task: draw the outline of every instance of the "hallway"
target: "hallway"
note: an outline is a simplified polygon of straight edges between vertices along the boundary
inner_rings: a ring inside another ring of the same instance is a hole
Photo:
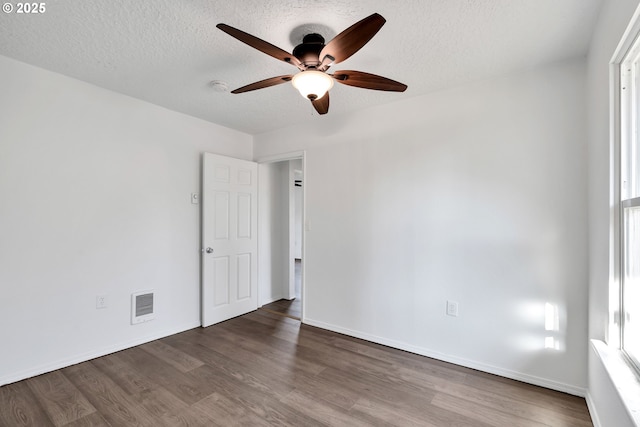
[[[295,259],[295,299],[292,300],[282,299],[266,305],[262,306],[262,309],[272,313],[281,315],[292,318],[297,320],[301,319],[302,302],[301,289],[301,259]]]

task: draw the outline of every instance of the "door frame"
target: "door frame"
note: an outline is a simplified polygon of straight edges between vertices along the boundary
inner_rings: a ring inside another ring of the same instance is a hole
[[[307,229],[306,212],[306,197],[307,193],[306,188],[306,150],[296,151],[261,157],[254,160],[259,166],[265,164],[294,160],[302,160],[302,180],[303,184],[302,199],[302,210],[301,214],[302,218],[301,251],[302,255],[301,270],[301,296],[302,300],[301,309],[301,323],[305,323],[306,302],[307,298],[305,294],[305,267],[307,258],[306,251],[306,233]],[[295,267],[295,261],[291,257],[295,251],[291,246],[291,239],[289,245],[289,271]],[[258,277],[258,295],[260,295],[260,291],[262,284],[260,278],[260,271]],[[258,189],[258,198],[262,197],[260,186]],[[257,216],[260,218],[260,211]],[[290,217],[290,222],[293,220]],[[288,278],[291,275],[287,274]]]

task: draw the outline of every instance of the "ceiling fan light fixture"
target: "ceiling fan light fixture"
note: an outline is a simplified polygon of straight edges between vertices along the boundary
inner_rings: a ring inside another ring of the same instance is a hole
[[[306,70],[308,71],[303,71],[295,75],[292,80],[293,85],[305,99],[309,99],[313,101],[321,98],[334,86],[333,78],[324,72],[312,70]]]

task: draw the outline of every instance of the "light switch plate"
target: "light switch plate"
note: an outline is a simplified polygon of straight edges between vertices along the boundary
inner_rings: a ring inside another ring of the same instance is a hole
[[[107,307],[107,295],[97,295],[96,298],[96,309],[103,309]]]
[[[454,301],[447,301],[446,314],[450,316],[457,317],[458,315],[458,303]]]

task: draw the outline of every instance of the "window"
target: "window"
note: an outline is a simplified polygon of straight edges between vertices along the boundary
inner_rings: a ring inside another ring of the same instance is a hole
[[[619,194],[618,207],[620,214],[619,222],[620,262],[620,346],[623,352],[640,371],[640,133],[640,38],[636,38],[620,62],[620,92],[619,167]]]
[[[623,210],[623,257],[622,306],[622,334],[621,341],[623,350],[632,361],[640,368],[640,241],[640,198],[625,199],[622,204]]]

